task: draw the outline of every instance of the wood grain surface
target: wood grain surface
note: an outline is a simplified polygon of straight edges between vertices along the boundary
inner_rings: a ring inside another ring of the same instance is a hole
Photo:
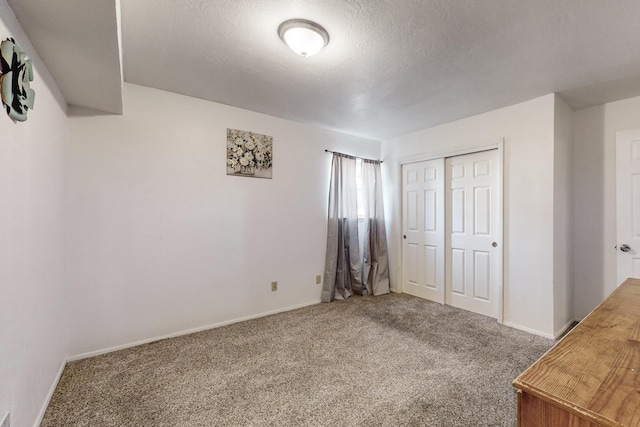
[[[538,405],[541,412],[553,412],[555,408],[576,415],[590,423],[606,426],[640,426],[640,279],[627,279],[620,287],[548,352],[514,381],[514,386],[523,392],[519,402],[520,418],[531,416],[530,409]],[[569,425],[590,425],[577,423],[574,419]],[[547,403],[551,408],[542,408],[543,403]],[[539,424],[541,425],[565,425],[561,424]],[[541,399],[542,403],[530,397]]]
[[[575,414],[529,394],[524,392],[518,392],[518,426],[523,427],[548,427],[552,426],[565,427],[597,427],[603,425],[589,421],[581,416]]]

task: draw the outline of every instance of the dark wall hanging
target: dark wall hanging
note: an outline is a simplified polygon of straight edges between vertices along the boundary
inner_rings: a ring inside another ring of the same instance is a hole
[[[33,109],[35,94],[34,90],[30,88],[30,82],[33,81],[33,73],[31,60],[26,58],[26,55],[18,46],[13,38],[8,38],[0,43],[0,93],[2,102],[10,118],[15,122],[21,122],[26,121],[28,109]]]

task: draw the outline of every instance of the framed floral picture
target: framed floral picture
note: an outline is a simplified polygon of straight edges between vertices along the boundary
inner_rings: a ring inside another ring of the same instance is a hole
[[[227,175],[245,176],[272,179],[272,168],[273,156],[272,152],[273,144],[273,139],[271,136],[259,134],[248,131],[233,129],[227,129],[227,157],[226,161],[227,171]]]

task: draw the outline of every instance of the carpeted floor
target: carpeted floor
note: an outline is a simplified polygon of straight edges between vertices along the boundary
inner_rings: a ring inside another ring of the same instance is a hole
[[[321,304],[190,335],[156,342],[68,364],[40,426],[119,426],[316,426],[514,426],[516,402],[511,381],[553,345],[553,341],[500,325],[493,319],[401,294],[376,297],[354,297],[328,304]]]

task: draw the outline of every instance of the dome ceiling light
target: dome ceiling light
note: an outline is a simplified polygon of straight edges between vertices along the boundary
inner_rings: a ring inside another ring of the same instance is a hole
[[[300,19],[292,19],[283,22],[278,28],[279,37],[295,52],[304,57],[310,56],[320,51],[323,47],[327,45],[329,41],[329,34],[323,27],[316,23],[308,20]]]

